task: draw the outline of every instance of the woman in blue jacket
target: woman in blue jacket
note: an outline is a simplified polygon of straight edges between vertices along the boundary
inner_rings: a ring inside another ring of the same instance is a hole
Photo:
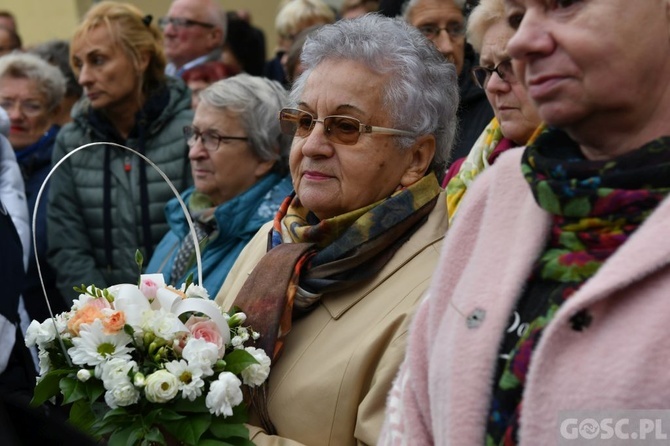
[[[293,190],[287,166],[290,140],[281,134],[277,117],[286,100],[286,92],[279,83],[263,78],[243,74],[214,83],[202,92],[192,125],[184,128],[184,136],[190,148],[189,155],[194,185],[181,195],[194,221],[201,251],[203,273],[202,284],[213,297],[222,284],[239,253],[264,222],[272,220],[282,201]],[[166,216],[171,229],[158,245],[146,271],[163,273],[168,282],[179,287],[192,272],[198,283],[195,249],[184,214],[177,200],[173,199],[166,205]]]

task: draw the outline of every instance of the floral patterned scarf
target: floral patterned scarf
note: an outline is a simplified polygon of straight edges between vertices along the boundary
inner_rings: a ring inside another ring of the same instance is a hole
[[[576,143],[560,130],[548,129],[527,149],[522,160],[522,170],[538,204],[553,216],[549,241],[544,251],[536,261],[526,288],[517,305],[516,312],[529,327],[520,335],[506,333],[500,352],[507,359],[499,362],[495,381],[487,429],[487,445],[516,445],[525,383],[534,348],[538,343],[544,329],[549,324],[561,305],[575,293],[651,214],[670,191],[670,137],[655,140],[632,152],[611,160],[591,161],[584,159]],[[584,329],[575,324],[575,330]]]
[[[508,148],[518,146],[510,140],[505,139],[499,124],[497,118],[493,118],[491,122],[487,125],[476,141],[455,175],[450,179],[445,188],[447,193],[447,209],[449,217],[449,223],[451,224],[462,199],[473,181],[483,171],[491,165],[490,159],[493,153],[499,146],[503,142],[508,142]],[[531,144],[545,127],[540,126],[531,136],[527,143]]]

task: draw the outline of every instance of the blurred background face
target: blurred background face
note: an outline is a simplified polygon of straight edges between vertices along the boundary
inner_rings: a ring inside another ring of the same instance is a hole
[[[464,62],[465,40],[464,34],[457,36],[452,36],[443,28],[463,29],[464,25],[464,18],[461,9],[451,0],[422,0],[416,4],[408,18],[410,24],[422,31],[436,46],[443,55],[447,59],[456,65],[457,72],[460,76]],[[437,27],[442,29],[433,34],[428,35],[427,30]]]
[[[46,100],[38,91],[35,81],[23,78],[3,77],[0,81],[0,104],[6,111],[10,120],[10,129],[9,140],[15,150],[20,150],[38,141],[50,127],[53,113],[47,109]]]
[[[497,73],[492,73],[486,82],[485,91],[488,99],[500,124],[503,135],[520,145],[525,144],[541,121],[535,107],[530,100],[524,87],[514,76],[509,76],[503,81]],[[487,68],[493,69],[501,63],[511,60],[506,50],[507,43],[514,32],[505,21],[501,20],[489,27],[483,37],[480,58],[480,65]]]
[[[217,46],[221,44],[221,32],[211,27],[203,26],[202,24],[211,24],[211,21],[203,9],[190,0],[182,0],[173,2],[168,12],[167,18],[187,19],[201,24],[192,23],[184,26],[180,26],[169,23],[163,28],[165,53],[168,60],[179,67],[197,58],[208,54]]]
[[[16,49],[12,38],[8,30],[0,27],[0,56],[11,53],[15,49]]]
[[[248,189],[272,169],[275,161],[261,161],[250,149],[248,141],[240,140],[221,140],[216,150],[208,151],[204,146],[201,138],[197,138],[196,143],[190,147],[189,155],[194,183],[197,190],[209,196],[215,206],[228,201]],[[199,133],[208,133],[220,136],[247,137],[237,112],[216,108],[200,102],[195,112],[193,126]]]
[[[109,32],[105,27],[101,26],[80,37],[72,45],[74,71],[80,84],[84,90],[84,94],[90,101],[92,107],[98,109],[115,109],[122,113],[134,112],[140,103],[141,85],[141,75],[128,55],[117,45],[113,43]],[[148,63],[148,57],[138,69],[145,70]]]

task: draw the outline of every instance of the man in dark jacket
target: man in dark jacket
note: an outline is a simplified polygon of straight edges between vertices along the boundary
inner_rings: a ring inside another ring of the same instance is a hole
[[[472,67],[478,64],[478,57],[472,48],[465,40],[465,19],[463,11],[466,6],[466,0],[408,0],[403,15],[407,22],[418,28],[427,38],[433,42],[446,59],[455,64],[459,77],[460,103],[458,113],[459,124],[456,142],[451,153],[451,161],[466,156],[476,140],[493,117],[493,111],[485,95],[484,90],[477,87],[473,81],[470,73]]]

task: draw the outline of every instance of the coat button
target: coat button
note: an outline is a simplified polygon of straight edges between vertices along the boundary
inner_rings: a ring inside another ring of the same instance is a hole
[[[580,332],[589,327],[591,323],[593,318],[587,310],[583,309],[573,315],[569,320],[572,330]]]
[[[467,317],[466,322],[468,328],[473,329],[479,327],[483,321],[485,317],[486,312],[481,308],[477,308]]]

